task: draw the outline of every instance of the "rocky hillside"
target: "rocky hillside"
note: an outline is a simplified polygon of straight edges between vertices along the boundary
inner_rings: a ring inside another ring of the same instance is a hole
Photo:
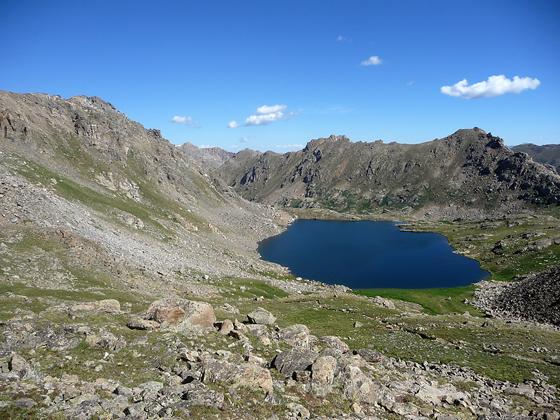
[[[548,270],[526,276],[521,280],[506,284],[490,284],[482,288],[478,293],[481,307],[491,313],[504,316],[552,324],[560,328],[560,267],[555,267]]]
[[[475,214],[510,210],[526,206],[556,204],[560,201],[560,176],[545,166],[534,162],[525,153],[516,153],[505,146],[503,140],[477,128],[460,130],[445,138],[414,145],[382,142],[351,142],[347,137],[337,136],[310,141],[303,150],[284,154],[244,151],[235,155],[218,169],[223,179],[245,197],[251,200],[294,207],[310,207],[319,206],[342,211],[364,211],[397,209],[408,213],[433,214],[442,217],[468,213]]]
[[[560,145],[556,144],[542,145],[543,146],[532,144],[523,144],[516,146],[512,147],[513,151],[526,153],[536,161],[553,167],[560,173]]]
[[[69,99],[41,94],[14,94],[0,91],[0,223],[3,240],[13,244],[24,243],[28,250],[55,246],[68,251],[62,255],[68,260],[53,267],[53,276],[43,277],[37,272],[46,259],[34,258],[25,266],[3,274],[11,282],[27,282],[36,286],[74,288],[75,277],[102,276],[123,285],[132,282],[136,288],[150,290],[152,282],[166,278],[161,287],[198,290],[200,276],[217,275],[244,276],[274,269],[257,259],[256,241],[279,231],[289,219],[285,214],[244,200],[228,188],[212,180],[175,147],[161,136],[158,130],[146,129],[115,109],[112,105],[96,97],[74,97]],[[10,258],[22,258],[24,252],[10,253]]]

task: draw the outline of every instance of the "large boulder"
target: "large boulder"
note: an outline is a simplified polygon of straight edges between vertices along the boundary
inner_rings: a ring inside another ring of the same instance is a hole
[[[296,347],[286,351],[279,353],[270,364],[287,377],[292,377],[294,373],[308,370],[318,357],[317,353],[309,349],[299,348]]]
[[[319,356],[313,364],[312,367],[311,387],[314,393],[320,396],[324,396],[330,392],[333,383],[337,365],[337,362],[335,358],[331,356]]]
[[[212,358],[207,358],[203,360],[203,367],[202,382],[207,383],[223,383],[237,387],[243,387],[253,389],[261,389],[267,393],[271,393],[273,389],[273,384],[272,377],[269,370],[252,363],[245,363],[237,364],[221,360],[217,360]]]
[[[335,349],[341,353],[347,353],[350,349],[348,345],[338,337],[334,336],[324,336],[320,338],[321,342],[322,342],[329,348]]]
[[[276,318],[268,311],[263,308],[259,307],[247,315],[248,321],[253,324],[272,325],[276,322]]]
[[[361,402],[366,402],[371,404],[375,404],[383,399],[382,386],[371,379],[357,366],[350,365],[345,367],[340,376],[343,392],[346,397],[351,400]]]
[[[309,347],[309,336],[310,338],[309,329],[304,325],[300,324],[296,324],[282,329],[278,332],[278,338],[285,342],[291,346],[298,347]]]
[[[162,328],[169,328],[177,330],[186,330],[196,328],[212,328],[216,320],[215,314],[212,306],[207,303],[178,298],[165,298],[154,302],[150,306],[145,317],[148,320],[153,320],[159,323]]]

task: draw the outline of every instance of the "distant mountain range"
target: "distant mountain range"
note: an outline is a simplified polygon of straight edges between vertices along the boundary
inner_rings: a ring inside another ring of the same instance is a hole
[[[560,177],[551,167],[535,162],[530,156],[506,147],[502,139],[477,128],[459,130],[447,137],[419,144],[407,144],[376,142],[352,142],[345,136],[333,136],[310,141],[303,150],[283,154],[245,150],[230,156],[214,172],[226,183],[247,199],[291,207],[323,207],[341,211],[367,211],[388,209],[447,217],[462,213],[510,212],[525,206],[555,204],[560,201]]]

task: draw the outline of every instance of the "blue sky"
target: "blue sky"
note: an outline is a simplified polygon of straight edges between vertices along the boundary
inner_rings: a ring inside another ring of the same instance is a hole
[[[145,126],[161,129],[164,136],[175,143],[190,141],[198,145],[217,145],[234,151],[245,147],[283,151],[298,149],[310,139],[335,134],[347,134],[351,139],[419,142],[447,135],[459,128],[478,126],[504,138],[508,144],[527,142],[560,143],[560,1],[386,1],[328,0],[267,2],[259,1],[67,1],[0,0],[0,39],[4,40],[0,70],[0,89],[21,92],[44,92],[67,97],[82,94],[102,97]],[[505,76],[487,81],[491,75]],[[469,82],[453,86],[465,78]]]

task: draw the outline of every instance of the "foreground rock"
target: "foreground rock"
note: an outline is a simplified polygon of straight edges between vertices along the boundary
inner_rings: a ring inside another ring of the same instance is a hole
[[[145,317],[148,320],[153,320],[160,324],[162,328],[170,328],[178,331],[196,328],[212,328],[216,320],[215,314],[211,305],[207,303],[177,298],[166,298],[153,302],[150,306]]]
[[[260,307],[248,314],[247,317],[249,322],[255,324],[268,325],[272,325],[276,322],[276,318],[268,311]]]

